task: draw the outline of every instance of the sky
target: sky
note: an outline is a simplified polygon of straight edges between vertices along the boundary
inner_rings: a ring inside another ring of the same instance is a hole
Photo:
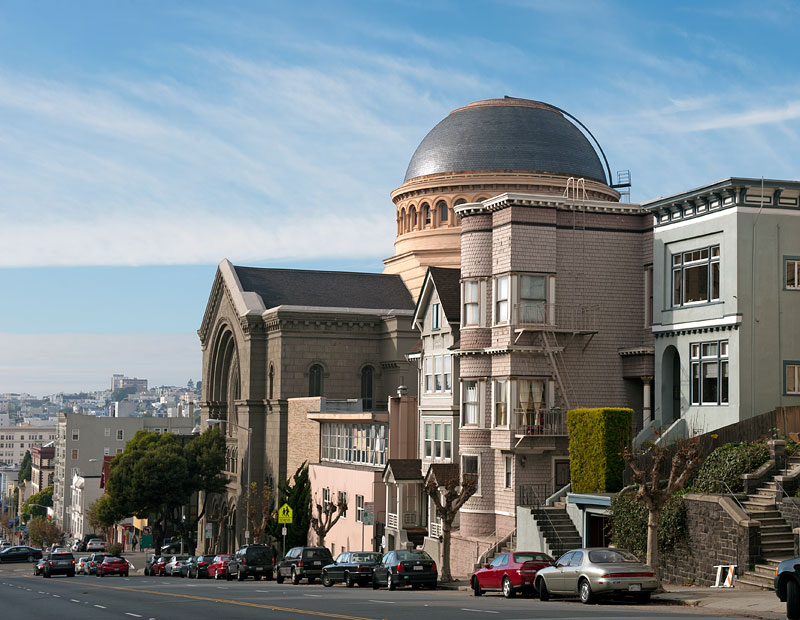
[[[0,392],[26,392],[38,395],[106,388],[113,373],[149,378],[151,385],[182,385],[200,379],[202,354],[197,334],[219,261],[226,257],[236,264],[378,272],[393,249],[396,216],[388,194],[402,183],[408,161],[425,134],[452,110],[472,101],[506,95],[546,101],[570,112],[588,127],[603,147],[613,170],[631,170],[633,202],[644,201],[732,176],[800,179],[800,64],[796,63],[800,4],[790,1],[625,2],[609,0],[384,1],[218,2],[153,0],[0,2]]]

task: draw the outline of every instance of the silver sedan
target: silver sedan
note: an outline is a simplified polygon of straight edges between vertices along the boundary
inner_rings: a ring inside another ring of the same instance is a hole
[[[658,588],[658,581],[652,568],[642,563],[631,553],[623,549],[607,548],[584,548],[569,551],[560,557],[554,566],[539,569],[536,580],[536,588],[542,601],[548,600],[551,595],[579,596],[583,603],[591,603],[596,595],[630,595],[641,602],[648,602],[652,592]]]

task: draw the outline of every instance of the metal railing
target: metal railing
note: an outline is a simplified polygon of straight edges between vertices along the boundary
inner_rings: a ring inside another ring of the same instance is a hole
[[[559,408],[543,409],[527,408],[515,408],[513,419],[515,435],[548,436],[565,436],[569,433],[567,431],[566,410]]]
[[[517,303],[514,307],[515,324],[519,327],[535,327],[554,330],[581,331],[597,331],[600,304],[550,304],[542,302],[531,301]]]
[[[554,478],[547,483],[520,485],[520,505],[530,507],[533,515],[537,523],[545,524],[545,539],[554,538],[553,542],[546,540],[551,553],[557,558],[568,550],[566,542],[561,537],[546,508],[546,500],[552,495],[554,486]]]
[[[387,527],[392,529],[399,530],[399,521],[397,513],[387,513]]]
[[[438,537],[442,536],[442,526],[437,519],[429,523],[429,537]]]

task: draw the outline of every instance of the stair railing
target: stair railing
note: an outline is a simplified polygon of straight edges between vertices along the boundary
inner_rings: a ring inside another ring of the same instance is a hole
[[[477,564],[479,568],[484,566],[488,558],[493,556],[507,543],[511,543],[513,546],[513,541],[516,534],[516,528],[515,528],[505,536],[497,540],[483,553],[479,556]],[[495,536],[497,532],[496,531],[492,533],[491,537]]]
[[[557,540],[555,550],[548,540],[551,552],[555,551],[554,555],[557,558],[563,554],[566,550],[566,545],[545,508],[549,494],[548,488],[551,488],[549,484],[529,485],[529,489],[532,513],[537,521],[542,521],[546,520],[549,527],[549,531],[554,535]]]
[[[710,482],[716,483],[718,489],[724,487],[727,493],[744,513],[747,515],[748,511],[739,500],[736,493],[734,493],[728,484],[723,480],[713,480]],[[718,493],[723,494],[723,491],[717,491]]]

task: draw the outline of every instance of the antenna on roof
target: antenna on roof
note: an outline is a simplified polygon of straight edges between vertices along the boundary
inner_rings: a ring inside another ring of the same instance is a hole
[[[619,170],[617,173],[617,183],[610,186],[615,189],[620,189],[621,199],[624,202],[630,202],[630,197],[631,177],[630,170]]]

